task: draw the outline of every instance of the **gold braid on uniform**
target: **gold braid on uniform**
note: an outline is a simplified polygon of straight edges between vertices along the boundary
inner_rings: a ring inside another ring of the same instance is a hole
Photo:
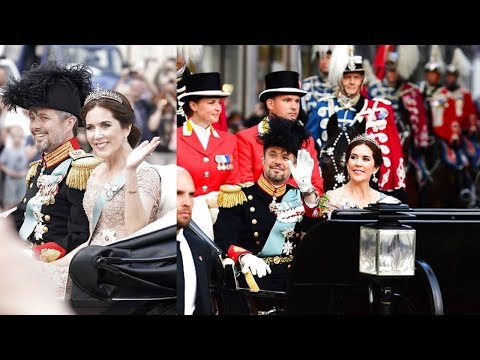
[[[262,173],[258,181],[257,180],[259,186],[264,192],[273,197],[274,196],[279,197],[284,195],[286,191],[286,184],[282,184],[281,186],[277,187],[276,187],[267,181],[263,175]]]
[[[244,183],[236,185],[229,185],[225,184],[220,186],[217,201],[219,207],[227,208],[231,208],[235,206],[240,205],[247,201],[247,198],[245,194],[242,189],[251,186],[255,183],[251,182],[246,182],[248,183]]]
[[[31,178],[35,176],[36,172],[37,172],[38,166],[41,162],[41,160],[36,160],[38,161],[31,162],[29,165],[29,169],[26,176],[25,181],[26,184],[28,185]]]
[[[86,153],[82,150],[76,150],[69,153],[69,154],[73,159],[71,168],[67,176],[66,183],[69,187],[80,190],[85,190],[87,183],[89,177],[94,168],[104,161],[103,160],[91,154]]]

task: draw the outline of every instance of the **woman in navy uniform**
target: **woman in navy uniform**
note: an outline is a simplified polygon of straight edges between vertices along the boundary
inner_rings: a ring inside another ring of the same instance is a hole
[[[17,106],[29,110],[30,128],[37,150],[42,153],[42,159],[31,163],[26,178],[27,190],[25,196],[11,215],[14,219],[21,238],[30,242],[34,255],[42,261],[50,262],[60,258],[87,240],[89,236],[89,224],[82,205],[87,180],[92,169],[101,162],[98,158],[82,151],[75,136],[80,119],[80,110],[88,93],[92,90],[91,73],[83,66],[72,66],[67,68],[54,63],[46,63],[23,73],[21,78],[6,85],[1,99],[10,110],[15,110]]]

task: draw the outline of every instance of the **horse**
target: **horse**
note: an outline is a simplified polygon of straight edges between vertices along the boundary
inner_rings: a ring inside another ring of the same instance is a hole
[[[339,127],[337,118],[335,115],[330,117],[327,124],[327,131],[328,137],[319,151],[319,164],[321,168],[321,172],[324,182],[324,191],[335,189],[345,184],[347,181],[345,169],[345,155],[346,149],[349,144],[357,135],[365,133],[366,121],[357,122],[350,126]]]
[[[427,182],[420,192],[420,207],[433,208],[472,208],[477,207],[478,198],[475,186],[475,171],[472,167],[472,161],[467,154],[464,147],[464,139],[460,142],[453,145],[434,135],[430,151],[425,154],[425,163],[428,175]]]

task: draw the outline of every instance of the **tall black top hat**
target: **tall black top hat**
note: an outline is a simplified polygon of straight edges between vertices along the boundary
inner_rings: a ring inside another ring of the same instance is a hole
[[[186,88],[186,92],[180,95],[177,100],[181,100],[186,103],[188,97],[194,96],[207,97],[227,97],[231,93],[222,91],[220,76],[219,72],[209,72],[207,73],[195,73],[188,77],[184,78]]]
[[[300,88],[299,73],[292,71],[278,71],[276,72],[272,72],[266,75],[265,76],[265,81],[266,89],[259,96],[259,101],[264,102],[269,98],[280,93],[287,94],[293,94],[297,95],[301,97],[308,93]]]
[[[67,68],[54,62],[50,62],[35,67],[30,70],[23,72],[21,78],[6,85],[2,97],[5,106],[10,110],[15,110],[17,106],[25,109],[40,108],[49,108],[67,112],[75,116],[80,120],[80,111],[86,97],[92,90],[91,72],[86,69],[83,65],[72,66]]]

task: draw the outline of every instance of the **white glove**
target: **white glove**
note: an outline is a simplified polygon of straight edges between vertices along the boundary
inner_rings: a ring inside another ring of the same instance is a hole
[[[244,274],[251,270],[252,275],[256,275],[260,278],[267,275],[267,271],[271,275],[271,270],[268,264],[267,264],[260,258],[252,254],[246,254],[240,257],[239,262],[241,266],[241,270]]]
[[[301,192],[306,192],[312,188],[312,181],[311,181],[314,164],[314,160],[306,149],[302,149],[298,151],[297,156],[297,160],[296,167],[289,159],[288,162],[291,173]]]
[[[225,266],[230,265],[234,266],[235,264],[234,260],[230,258],[226,258],[222,259],[222,264],[225,269]]]
[[[218,204],[217,202],[219,191],[212,191],[206,195],[206,200],[207,204],[210,209],[214,208],[218,208]]]

